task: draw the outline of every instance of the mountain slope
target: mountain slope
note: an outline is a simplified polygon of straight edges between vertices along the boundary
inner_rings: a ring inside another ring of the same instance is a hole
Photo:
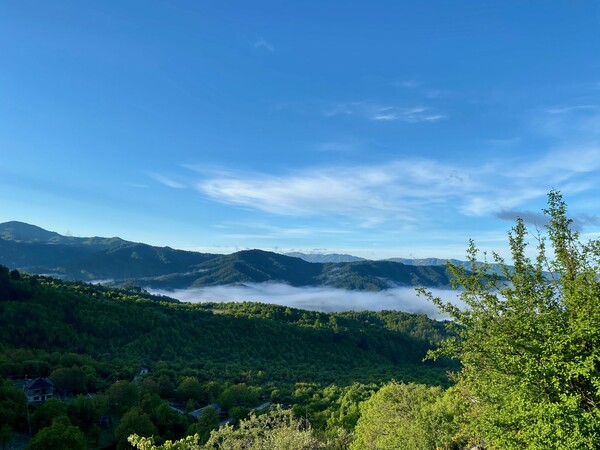
[[[64,265],[71,261],[84,257],[94,251],[91,249],[59,244],[52,244],[36,242],[26,243],[16,241],[0,239],[0,264],[13,267],[33,273],[52,273],[61,274],[64,270]]]
[[[444,266],[430,267],[415,267],[387,261],[362,261],[350,263],[309,263],[300,259],[260,250],[249,250],[227,255],[214,257],[199,265],[196,273],[174,274],[140,280],[128,280],[128,284],[136,284],[159,289],[171,289],[244,283],[281,282],[296,286],[325,286],[343,289],[376,291],[399,286],[449,287],[451,282]]]
[[[54,238],[60,237],[59,233],[48,231],[34,225],[16,221],[11,221],[0,224],[0,239],[22,242],[48,242]]]
[[[301,286],[315,283],[315,278],[321,271],[320,265],[306,262],[300,259],[261,250],[249,250],[238,252],[213,259],[202,265],[205,270],[195,281],[194,285],[226,284],[244,282],[257,282],[278,281],[285,282],[294,286]]]
[[[12,221],[0,224],[0,264],[37,274],[50,273],[70,279],[90,280],[107,279],[127,279],[159,276],[174,273],[182,273],[194,271],[198,265],[215,256],[201,253],[178,250],[167,247],[155,247],[145,244],[129,242],[117,237],[110,238],[94,237],[81,238],[61,235],[30,224]]]
[[[31,359],[30,349],[41,350],[49,355],[55,352],[89,355],[105,362],[125,361],[133,367],[139,367],[142,361],[152,367],[160,361],[179,364],[187,370],[199,369],[204,379],[235,379],[260,370],[268,380],[289,382],[318,380],[327,383],[377,382],[394,378],[410,380],[430,378],[444,382],[446,367],[422,361],[428,349],[435,346],[444,330],[443,324],[415,315],[398,312],[322,313],[254,303],[230,304],[186,304],[134,291],[110,288],[37,276],[22,275],[16,279],[10,276],[7,268],[0,266],[0,348],[23,348],[25,357]],[[0,376],[14,376],[20,368],[0,357]]]
[[[390,258],[385,261],[400,262],[407,265],[420,266],[431,266],[446,265],[448,261],[455,265],[460,265],[467,264],[467,262],[454,259],[430,258],[422,258],[418,259],[410,258]]]
[[[335,287],[346,287],[351,286],[352,289],[373,290],[379,290],[391,287],[404,286],[449,287],[450,283],[449,277],[444,266],[421,267],[412,266],[390,261],[365,261],[333,265],[327,265],[323,275],[326,279],[326,284]]]
[[[177,250],[167,247],[154,247],[146,244],[134,243],[127,243],[117,247],[98,252],[92,253],[66,264],[66,275],[72,279],[117,279],[155,277],[176,273],[186,273],[195,271],[200,264],[216,256],[202,253]]]
[[[0,264],[37,274],[51,274],[65,278],[86,281],[103,280],[114,285],[133,285],[162,289],[182,289],[193,287],[246,283],[281,282],[296,286],[327,286],[344,289],[365,290],[380,290],[397,286],[447,287],[450,283],[444,266],[413,266],[391,261],[374,261],[362,260],[347,262],[310,263],[303,259],[260,250],[248,250],[226,255],[206,254],[125,241],[119,238],[78,238],[60,235],[35,226],[16,222],[0,223]]]
[[[89,237],[83,238],[68,236],[63,236],[58,233],[46,230],[37,226],[17,221],[0,223],[0,239],[21,243],[60,244],[64,245],[85,247],[89,249],[98,250],[113,248],[129,242],[117,237],[108,238],[98,237]]]
[[[300,252],[292,252],[284,254],[288,256],[302,259],[308,262],[315,263],[336,263],[347,262],[366,261],[366,258],[357,257],[352,255],[344,254],[339,254],[335,253],[331,254],[318,254],[314,253],[308,254]]]

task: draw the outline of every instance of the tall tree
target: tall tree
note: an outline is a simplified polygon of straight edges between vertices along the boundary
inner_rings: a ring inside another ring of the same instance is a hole
[[[462,364],[457,387],[470,411],[468,431],[490,449],[569,449],[600,448],[600,296],[600,240],[582,241],[567,213],[567,209],[559,192],[551,192],[548,197],[548,208],[544,210],[549,220],[545,233],[538,232],[530,234],[520,218],[509,234],[513,268],[509,268],[497,254],[492,256],[503,268],[503,276],[492,274],[487,265],[477,264],[479,253],[472,242],[469,248],[470,271],[450,264],[450,268],[462,290],[461,299],[467,306],[462,309],[429,295],[439,307],[454,319],[450,326],[454,336],[446,340],[434,356],[444,354],[458,358]],[[528,257],[528,239],[532,236],[537,243],[537,257],[533,260]]]
[[[115,430],[115,437],[117,440],[117,449],[121,450],[129,447],[128,442],[128,437],[133,434],[138,434],[144,436],[151,436],[157,434],[157,430],[150,418],[148,414],[144,413],[139,407],[134,407],[123,415],[119,424]]]
[[[394,449],[413,450],[424,450],[453,449],[464,448],[455,440],[456,426],[454,420],[456,408],[448,400],[451,396],[446,396],[441,388],[417,384],[410,384],[390,383],[377,392],[368,400],[361,404],[361,415],[355,430],[355,439],[350,448],[354,450],[390,450]]]
[[[67,417],[63,416],[54,420],[51,426],[41,429],[30,441],[26,450],[54,450],[58,449],[67,450],[84,450],[86,446],[84,434],[78,428],[71,425]]]
[[[51,398],[36,408],[31,418],[32,426],[36,431],[42,428],[50,426],[56,418],[67,415],[67,408],[66,404],[59,400],[54,398]]]
[[[203,444],[207,442],[212,431],[218,428],[219,422],[219,416],[217,411],[214,407],[209,405],[202,412],[197,422],[191,425],[188,429],[187,435],[198,435],[199,439],[199,442]]]
[[[12,431],[17,428],[24,422],[26,415],[27,401],[23,391],[17,388],[8,380],[4,381],[0,379],[0,427],[2,427],[1,436],[2,434],[2,443],[6,442],[10,439]]]

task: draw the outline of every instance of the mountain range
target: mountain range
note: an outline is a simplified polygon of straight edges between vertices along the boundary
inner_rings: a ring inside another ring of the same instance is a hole
[[[349,255],[319,255],[320,260],[313,254],[314,263],[302,258],[260,250],[247,250],[225,255],[178,250],[168,247],[158,247],[127,241],[117,237],[108,238],[98,237],[81,238],[61,235],[30,224],[13,221],[0,224],[0,264],[35,274],[45,274],[68,279],[169,290],[194,287],[267,282],[282,282],[294,286],[326,286],[347,289],[376,291],[399,286],[449,287],[450,283],[446,268],[441,265],[411,265],[396,261],[371,261]]]
[[[351,255],[345,254],[341,254],[333,253],[329,254],[313,253],[289,252],[284,255],[302,259],[308,262],[317,263],[334,263],[347,262],[366,261],[367,259]]]

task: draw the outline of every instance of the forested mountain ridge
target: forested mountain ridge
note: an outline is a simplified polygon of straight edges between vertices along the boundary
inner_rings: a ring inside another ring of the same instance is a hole
[[[14,360],[6,350],[19,348],[46,352],[79,353],[106,362],[117,360],[132,370],[142,364],[153,367],[160,361],[200,370],[209,378],[238,378],[261,370],[270,381],[325,381],[329,382],[380,381],[384,379],[419,379],[424,376],[434,383],[443,383],[445,378],[443,366],[422,363],[426,351],[438,343],[444,333],[443,324],[419,315],[397,312],[367,312],[321,313],[256,303],[204,304],[181,303],[167,297],[151,295],[139,290],[118,289],[60,280],[49,277],[22,274],[0,267],[0,349],[0,376],[23,376],[21,361]],[[40,370],[29,375],[44,376],[43,363]]]
[[[174,289],[242,283],[281,282],[296,286],[326,286],[347,289],[375,291],[397,286],[449,287],[450,283],[446,268],[442,266],[411,266],[389,261],[359,261],[332,263],[311,263],[298,258],[260,250],[246,250],[227,255],[200,253],[125,241],[119,238],[79,238],[64,236],[30,225],[18,222],[8,222],[0,225],[0,264],[37,274],[51,274],[65,279],[89,281],[101,281],[115,285],[134,285],[159,289]]]
[[[302,259],[308,262],[325,263],[334,263],[347,262],[364,261],[367,259],[351,255],[345,254],[329,253],[331,254],[308,253],[310,254],[299,252],[289,252],[284,255]]]
[[[0,223],[0,264],[39,274],[52,274],[69,279],[93,280],[104,279],[120,279],[158,276],[170,273],[191,271],[197,265],[216,255],[210,255],[173,249],[168,247],[155,247],[123,240],[117,237],[109,238],[96,237],[84,238],[65,236],[31,225],[19,222]]]
[[[108,238],[100,237],[86,237],[82,238],[78,237],[60,235],[59,233],[49,231],[37,226],[17,221],[9,221],[11,222],[0,223],[0,238],[6,240],[22,243],[30,243],[61,244],[75,246],[86,247],[90,249],[104,249],[113,248],[123,244],[128,244],[133,243],[117,237]]]

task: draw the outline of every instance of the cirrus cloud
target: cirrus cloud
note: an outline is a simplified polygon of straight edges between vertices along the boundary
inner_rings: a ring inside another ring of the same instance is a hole
[[[568,195],[593,189],[598,186],[598,172],[600,168],[600,147],[560,149],[535,159],[499,160],[477,165],[451,164],[425,159],[410,159],[396,160],[387,164],[316,168],[276,175],[260,173],[226,172],[205,173],[195,188],[204,195],[218,202],[254,209],[277,215],[300,216],[340,216],[357,219],[368,226],[390,220],[417,221],[426,215],[440,214],[443,209],[469,216],[493,215],[503,211],[515,210],[530,201],[542,198],[552,189],[559,189]]]
[[[409,107],[393,105],[385,105],[364,101],[359,101],[355,102],[341,102],[330,104],[324,109],[323,113],[326,117],[345,116],[351,116],[360,117],[371,121],[382,122],[403,122],[411,124],[422,123],[433,123],[447,118],[447,116],[438,112],[431,107],[418,105]]]

